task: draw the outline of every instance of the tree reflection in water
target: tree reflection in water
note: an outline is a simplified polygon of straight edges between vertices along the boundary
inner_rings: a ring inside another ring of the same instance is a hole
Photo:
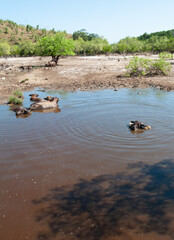
[[[55,236],[64,235],[66,239],[76,239],[91,240],[106,239],[113,236],[123,236],[127,230],[136,231],[136,233],[146,233],[155,232],[160,235],[167,236],[174,240],[174,229],[170,226],[174,219],[174,214],[172,214],[174,203],[174,162],[171,160],[164,160],[164,161],[151,165],[143,163],[128,164],[128,172],[112,175],[101,175],[89,181],[82,179],[71,188],[67,186],[63,187],[59,187],[50,190],[49,194],[40,200],[33,200],[33,204],[46,204],[47,207],[41,208],[37,215],[36,220],[47,225],[49,230],[46,232],[38,233],[37,239],[50,239]]]

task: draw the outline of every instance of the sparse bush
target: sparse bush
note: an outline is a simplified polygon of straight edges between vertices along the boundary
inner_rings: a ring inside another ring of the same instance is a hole
[[[19,90],[17,90],[13,92],[13,95],[19,98],[23,98],[23,93]]]
[[[154,60],[144,58],[134,57],[130,60],[130,61],[127,67],[125,68],[127,69],[126,76],[142,76],[162,75],[168,75],[171,69],[171,64],[166,62],[164,59]]]
[[[32,26],[27,24],[26,27],[26,31],[29,32],[34,28]]]
[[[163,59],[158,59],[160,60],[155,60],[152,65],[152,71],[151,69],[152,75],[154,72],[154,75],[168,75],[171,70],[171,64],[167,62]]]
[[[7,34],[9,33],[9,31],[7,27],[4,28],[4,33]]]
[[[8,100],[9,104],[16,104],[16,105],[24,103],[23,102],[23,100],[17,97],[13,96],[9,96]]]
[[[165,60],[173,59],[173,54],[172,54],[168,52],[162,52],[159,54],[159,58],[162,59],[167,59]]]

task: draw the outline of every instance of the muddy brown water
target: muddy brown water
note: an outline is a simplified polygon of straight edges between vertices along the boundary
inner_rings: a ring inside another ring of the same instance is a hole
[[[173,92],[158,91],[153,89],[123,89],[116,92],[111,90],[88,92],[78,92],[72,93],[53,91],[40,92],[36,90],[40,98],[48,95],[60,97],[58,109],[52,112],[33,112],[28,118],[16,118],[14,112],[10,111],[8,106],[0,106],[0,240],[15,240],[26,239],[35,240],[70,239],[97,240],[101,239],[110,240],[134,240],[158,240],[163,239],[167,240],[174,239],[174,125],[174,112],[173,108],[174,96]],[[139,134],[130,132],[127,126],[130,120],[139,120],[151,126],[151,130]],[[25,92],[24,106],[28,107],[30,103],[28,95],[32,92]]]

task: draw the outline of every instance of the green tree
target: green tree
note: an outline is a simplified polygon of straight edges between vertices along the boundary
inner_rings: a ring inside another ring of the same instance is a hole
[[[78,54],[83,54],[81,55],[85,54],[85,46],[86,42],[80,37],[78,39],[74,41],[75,53]]]
[[[29,32],[34,28],[30,25],[26,25],[26,31]]]
[[[170,51],[168,52],[174,53],[174,39],[170,39],[168,42],[167,47],[167,51]]]
[[[19,44],[18,48],[18,52],[20,56],[31,56],[35,54],[36,50],[36,44],[32,43],[33,42],[26,40],[28,41],[24,41]]]
[[[81,38],[85,41],[90,41],[94,39],[99,37],[99,35],[98,34],[90,33],[89,35],[88,31],[87,33],[85,29],[80,29],[82,30],[76,31],[73,33],[73,40],[78,40],[76,39]]]
[[[11,51],[11,55],[15,56],[19,55],[19,45],[12,45],[11,48],[10,53]]]
[[[135,38],[126,37],[126,38],[119,41],[116,48],[116,45],[115,48],[118,52],[119,53],[128,53],[141,52],[142,50],[142,46],[143,48],[142,42]]]
[[[166,51],[167,51],[167,48],[169,40],[166,36],[162,36],[160,37],[156,35],[153,35],[153,36],[149,38],[149,39],[145,41],[145,46],[146,44],[145,51],[159,52]]]
[[[47,36],[40,39],[38,43],[38,54],[42,56],[51,56],[52,58],[51,62],[52,61],[55,62],[57,64],[58,61],[60,56],[71,55],[75,55],[74,50],[74,44],[72,39],[67,39],[67,38],[64,33],[59,33],[53,36]]]
[[[0,42],[0,56],[6,56],[10,54],[10,46],[7,42],[3,41],[4,42]]]

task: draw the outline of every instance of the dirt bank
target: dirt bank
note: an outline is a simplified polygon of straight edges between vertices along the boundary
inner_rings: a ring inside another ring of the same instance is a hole
[[[62,89],[70,91],[83,90],[88,90],[110,88],[135,87],[144,87],[153,86],[161,89],[172,90],[174,89],[174,60],[171,61],[172,65],[172,70],[170,76],[161,76],[144,78],[129,78],[119,77],[125,72],[125,66],[129,63],[130,56],[103,56],[81,57],[76,56],[74,57],[69,57],[60,59],[58,66],[54,68],[45,68],[44,65],[51,59],[47,57],[42,58],[38,57],[16,58],[0,59],[0,102],[1,104],[7,101],[8,96],[15,90],[20,89],[23,91],[33,89],[37,87],[49,89]],[[156,58],[156,56],[151,56],[152,58]]]

